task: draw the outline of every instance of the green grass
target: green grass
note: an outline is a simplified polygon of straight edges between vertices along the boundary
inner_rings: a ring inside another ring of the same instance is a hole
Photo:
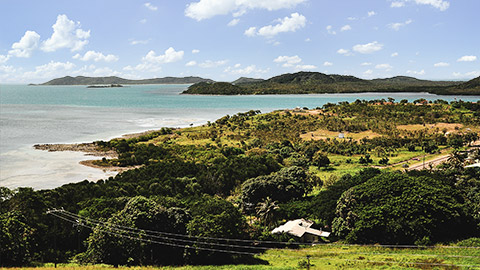
[[[201,270],[212,269],[216,270],[231,269],[235,270],[246,269],[258,270],[267,269],[301,269],[306,263],[307,254],[310,256],[311,269],[433,269],[471,269],[480,268],[480,248],[474,248],[446,247],[424,248],[408,248],[402,249],[373,246],[321,245],[295,250],[270,250],[256,257],[261,260],[266,264],[252,265],[197,266],[163,267],[124,267],[114,268],[107,265],[81,266],[73,264],[59,265],[58,268],[65,270],[78,270],[82,269],[93,270],[125,269],[138,270],[171,269],[174,270]],[[55,269],[52,264],[48,264],[40,269],[51,270]],[[36,268],[7,268],[10,269],[21,269],[23,270]]]

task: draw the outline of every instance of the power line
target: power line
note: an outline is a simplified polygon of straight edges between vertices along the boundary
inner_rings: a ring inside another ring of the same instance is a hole
[[[194,246],[182,245],[173,243],[157,241],[153,240],[130,236],[95,227],[80,223],[76,220],[72,220],[56,214],[51,212],[52,215],[68,222],[75,223],[83,227],[88,228],[92,230],[97,230],[112,235],[120,237],[138,241],[151,243],[165,245],[180,248],[200,250],[214,252],[219,252],[240,255],[247,255],[254,256],[259,254],[257,253],[239,251],[210,248]],[[417,265],[440,266],[447,266],[454,267],[452,266],[463,267],[478,268],[480,265],[466,265],[448,264],[434,263],[412,262],[390,261],[376,261],[370,260],[352,259],[348,259],[336,258],[340,260],[356,262],[360,262],[365,264],[370,263],[378,263],[391,264],[393,263],[402,265]],[[303,256],[279,255],[283,257],[298,258],[303,258]],[[403,254],[380,253],[374,255],[381,255],[385,254],[392,255],[405,255]],[[318,260],[326,260],[329,258],[318,258],[314,256],[310,256]],[[343,254],[338,255],[344,255],[357,254],[355,253],[347,253]]]
[[[468,249],[480,249],[480,247],[452,246],[428,246],[406,245],[392,245],[384,244],[386,245],[370,244],[345,244],[323,243],[313,243],[291,242],[272,241],[239,239],[229,238],[207,237],[198,236],[194,236],[183,234],[142,229],[134,228],[120,225],[109,222],[106,222],[98,220],[80,216],[62,209],[54,209],[47,211],[47,214],[56,212],[60,212],[77,219],[89,221],[95,223],[99,223],[108,225],[128,230],[144,232],[174,236],[198,239],[202,239],[224,241],[245,242],[255,244],[264,244],[303,245],[308,245],[313,246],[320,245],[343,246],[349,246],[370,247],[393,248],[414,248],[423,249],[427,248],[431,249],[440,248],[450,248],[455,249],[459,248]]]

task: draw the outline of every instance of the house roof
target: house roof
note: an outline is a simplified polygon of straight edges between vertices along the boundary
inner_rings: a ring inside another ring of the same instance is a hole
[[[318,236],[324,237],[328,237],[330,234],[330,232],[327,232],[311,228],[310,228],[313,224],[313,222],[308,220],[302,219],[295,219],[297,220],[292,220],[272,230],[272,233],[287,233],[294,236],[299,237],[301,237],[306,233]]]

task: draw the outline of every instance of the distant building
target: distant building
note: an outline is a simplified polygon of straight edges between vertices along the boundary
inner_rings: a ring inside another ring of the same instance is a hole
[[[338,137],[341,139],[344,139],[345,137],[344,133],[339,133]]]
[[[274,229],[271,233],[275,234],[280,233],[286,233],[299,239],[300,242],[318,242],[320,239],[320,237],[329,237],[330,233],[331,232],[327,232],[311,228],[313,222],[308,220],[302,219],[295,219],[297,220],[292,220]]]

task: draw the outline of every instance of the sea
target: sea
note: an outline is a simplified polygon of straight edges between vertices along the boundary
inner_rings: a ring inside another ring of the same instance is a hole
[[[105,171],[80,165],[79,161],[98,158],[75,152],[50,152],[33,149],[33,144],[73,143],[90,142],[98,140],[107,140],[127,134],[159,129],[163,127],[184,127],[204,124],[208,121],[213,121],[227,114],[231,115],[252,110],[259,110],[264,113],[276,110],[300,107],[316,108],[328,103],[336,103],[342,101],[352,102],[358,99],[367,100],[393,98],[398,101],[405,99],[411,101],[423,98],[430,100],[442,99],[448,101],[456,100],[479,101],[480,96],[444,96],[425,93],[371,93],[337,94],[281,95],[225,96],[189,95],[181,94],[189,85],[135,85],[118,88],[88,88],[84,86],[56,86],[0,85],[0,185],[13,189],[20,187],[31,187],[37,190],[54,188],[69,183],[73,183],[85,180],[94,181],[114,176],[114,172]]]

